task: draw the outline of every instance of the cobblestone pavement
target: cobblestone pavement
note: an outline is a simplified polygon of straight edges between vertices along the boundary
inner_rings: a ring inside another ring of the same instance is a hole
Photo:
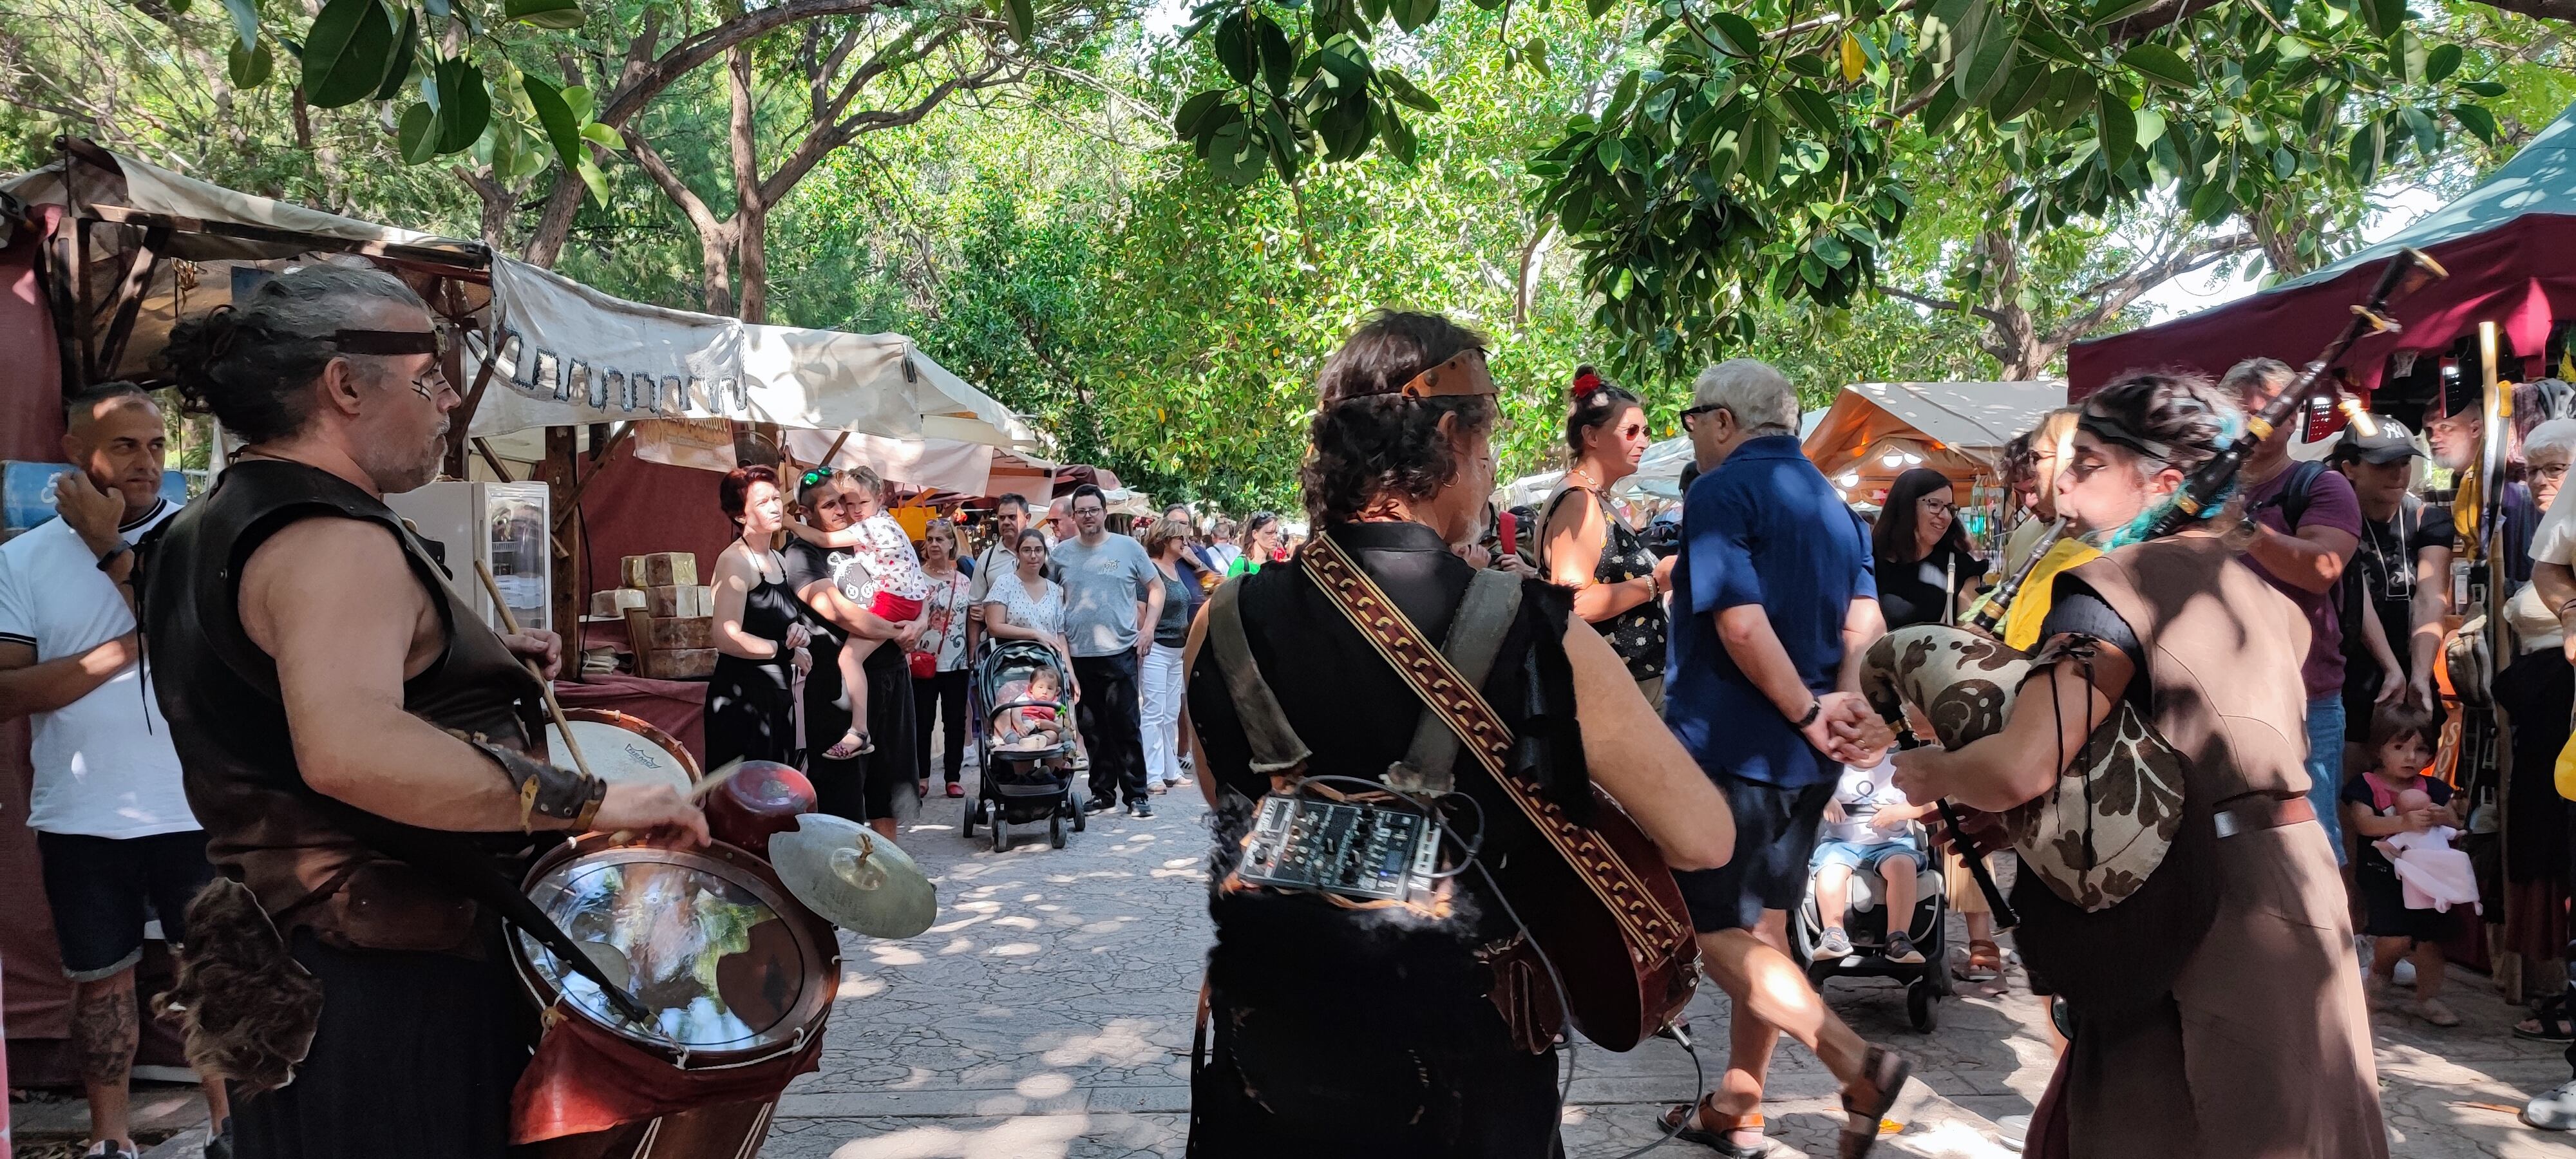
[[[939,882],[941,923],[902,944],[846,936],[847,965],[820,1072],[800,1080],[783,1100],[764,1155],[772,1159],[1140,1159],[1180,1155],[1186,1130],[1187,1060],[1201,957],[1209,939],[1203,904],[1204,808],[1191,788],[1157,799],[1158,817],[1142,821],[1105,813],[1059,852],[1034,828],[1005,854],[960,839],[958,801],[933,800],[904,841]],[[2535,1132],[2513,1118],[2529,1094],[2567,1079],[2559,1049],[2510,1037],[2515,1011],[2468,974],[2447,998],[2466,1021],[2446,1031],[2391,1012],[2373,1016],[2394,1154],[2411,1158],[2576,1156],[2576,1137]],[[1962,991],[1938,1006],[1939,1028],[1928,1036],[1909,1029],[1901,990],[1887,982],[1833,980],[1828,1000],[1864,1036],[1908,1051],[1919,1079],[1891,1117],[1904,1125],[1879,1154],[1967,1159],[2011,1155],[1994,1141],[1993,1118],[2028,1113],[2052,1062],[2038,1003],[2021,990]],[[1650,1121],[1659,1107],[1693,1097],[1693,1064],[1675,1044],[1657,1040],[1623,1056],[1585,1047],[1577,1055],[1565,1137],[1572,1157],[1612,1157],[1653,1139]],[[1766,1113],[1783,1150],[1829,1156],[1838,1119],[1831,1078],[1805,1050],[1785,1044],[1777,1055]],[[1721,1067],[1727,1001],[1706,985],[1690,1012]],[[1708,1152],[1679,1142],[1654,1153],[1681,1156]]]

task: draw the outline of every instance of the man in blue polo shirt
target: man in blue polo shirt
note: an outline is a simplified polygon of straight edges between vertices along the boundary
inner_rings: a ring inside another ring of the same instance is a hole
[[[1779,371],[1756,360],[1736,359],[1702,371],[1683,417],[1702,473],[1687,492],[1682,520],[1684,550],[1674,571],[1666,723],[1728,799],[1738,827],[1734,855],[1720,870],[1676,872],[1711,978],[1734,999],[1729,1064],[1718,1088],[1693,1107],[1673,1107],[1666,1126],[1691,1118],[1682,1136],[1733,1157],[1764,1154],[1759,1106],[1772,1051],[1781,1030],[1809,1046],[1841,1081],[1849,1122],[1842,1155],[1864,1153],[1907,1076],[1903,1058],[1863,1041],[1827,1009],[1789,953],[1785,914],[1801,900],[1819,827],[1842,764],[1874,758],[1857,746],[1875,720],[1858,694],[1858,660],[1885,627],[1876,600],[1868,530],[1803,454],[1795,433],[1800,412],[1795,389]]]

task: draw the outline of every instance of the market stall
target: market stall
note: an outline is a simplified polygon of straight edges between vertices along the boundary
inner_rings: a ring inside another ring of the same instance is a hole
[[[2406,246],[2425,251],[2447,268],[2450,276],[2406,294],[2398,308],[2402,330],[2362,337],[2343,363],[2349,385],[2363,391],[2384,390],[2371,407],[2413,425],[2444,371],[2477,373],[2476,330],[2480,322],[2494,321],[2500,328],[2503,379],[2567,375],[2564,319],[2576,319],[2576,269],[2559,264],[2576,238],[2576,109],[2571,106],[2473,191],[2381,241],[2340,261],[2242,299],[2165,323],[2073,344],[2067,355],[2071,397],[2079,398],[2131,368],[2177,366],[2215,376],[2247,357],[2273,357],[2297,367],[2314,358],[2347,322],[2388,259]]]

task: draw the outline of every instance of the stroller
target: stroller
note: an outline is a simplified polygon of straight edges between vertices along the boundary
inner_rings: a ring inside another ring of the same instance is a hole
[[[1917,901],[1906,931],[1924,960],[1914,963],[1896,963],[1883,956],[1889,919],[1883,897],[1884,884],[1875,872],[1855,872],[1850,878],[1845,929],[1855,953],[1816,961],[1813,952],[1822,940],[1825,929],[1816,892],[1816,875],[1811,872],[1801,904],[1790,922],[1791,941],[1798,960],[1806,963],[1808,978],[1820,991],[1825,980],[1832,977],[1888,977],[1906,983],[1906,1006],[1911,1026],[1918,1032],[1931,1032],[1936,1026],[1935,1002],[1955,992],[1948,969],[1946,882],[1941,855],[1931,851],[1920,823],[1908,827],[1918,848]]]
[[[971,682],[968,710],[984,729],[979,749],[982,757],[978,791],[965,810],[962,833],[971,840],[978,824],[989,824],[991,848],[997,853],[1009,847],[1008,826],[1047,823],[1050,846],[1065,848],[1067,822],[1076,833],[1087,828],[1076,774],[1083,764],[1072,714],[1072,676],[1056,652],[1041,642],[1005,639],[991,644],[978,660]]]

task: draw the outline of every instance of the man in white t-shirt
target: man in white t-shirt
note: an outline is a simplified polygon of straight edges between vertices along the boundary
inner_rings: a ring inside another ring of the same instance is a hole
[[[92,1112],[90,1156],[130,1159],[137,1151],[127,1123],[128,1082],[140,1025],[132,970],[143,949],[147,903],[170,943],[181,942],[186,904],[215,873],[206,856],[207,839],[187,805],[169,727],[145,686],[129,596],[130,544],[178,510],[160,496],[167,443],[161,411],[148,394],[130,383],[107,383],[80,391],[67,402],[65,450],[75,467],[53,484],[60,516],[0,545],[0,718],[32,716],[34,784],[27,824],[37,831],[44,883],[66,971],[75,984],[70,1039]],[[228,1108],[221,1082],[209,1077],[203,1087],[217,1135],[206,1154],[229,1158]]]

